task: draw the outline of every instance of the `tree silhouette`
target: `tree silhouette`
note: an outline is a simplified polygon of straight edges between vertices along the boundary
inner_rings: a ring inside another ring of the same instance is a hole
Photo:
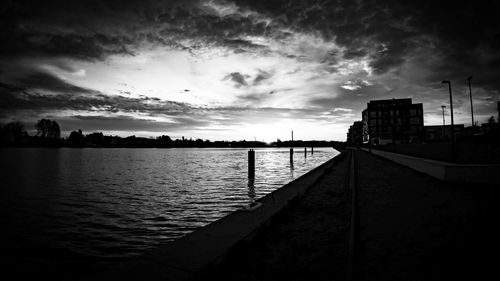
[[[41,119],[36,123],[35,127],[37,130],[37,135],[38,135],[43,138],[47,138],[58,139],[60,138],[60,128],[57,122],[49,119]]]
[[[69,136],[68,139],[69,144],[72,146],[80,147],[85,145],[85,137],[84,137],[82,132],[80,128],[78,131],[72,131]]]
[[[19,122],[15,121],[17,122],[11,122],[3,126],[0,131],[1,140],[3,143],[12,144],[19,144],[24,137],[27,137],[27,134],[24,128],[24,127],[23,123]]]
[[[172,139],[167,135],[163,135],[161,136],[156,138],[158,146],[163,147],[172,147],[173,143]]]

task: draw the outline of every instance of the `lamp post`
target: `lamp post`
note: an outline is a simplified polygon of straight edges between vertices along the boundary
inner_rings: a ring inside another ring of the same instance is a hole
[[[451,147],[452,161],[456,160],[455,159],[455,147],[454,128],[453,107],[452,97],[451,82],[446,80],[445,80],[441,82],[447,84],[448,84],[449,88],[450,102],[450,106],[451,124]]]
[[[474,122],[473,107],[472,97],[471,86],[471,82],[472,76],[471,76],[467,78],[469,85],[470,98],[471,110],[472,125],[474,128],[475,124]]]

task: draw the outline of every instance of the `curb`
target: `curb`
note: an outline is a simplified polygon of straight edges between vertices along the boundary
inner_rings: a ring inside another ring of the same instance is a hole
[[[357,202],[356,179],[356,173],[355,169],[356,165],[356,150],[352,149],[351,154],[350,164],[348,176],[348,187],[351,191],[351,213],[350,226],[348,246],[349,247],[348,258],[348,262],[346,276],[346,280],[351,281],[356,279],[356,269],[355,265],[356,261],[356,253],[357,249],[355,241],[356,241],[357,223]]]

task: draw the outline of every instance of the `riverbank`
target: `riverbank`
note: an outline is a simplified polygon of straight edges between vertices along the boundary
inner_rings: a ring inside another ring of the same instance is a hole
[[[323,179],[310,188],[303,197],[249,243],[234,249],[224,262],[200,275],[195,280],[215,278],[222,280],[450,280],[475,280],[484,279],[493,273],[495,259],[491,259],[498,249],[497,232],[493,226],[497,218],[498,208],[496,203],[499,191],[492,185],[473,185],[462,183],[446,183],[363,151],[356,151],[352,168],[346,159],[324,175]],[[357,195],[354,208],[357,218],[353,220],[355,232],[351,232],[351,190],[346,188],[347,174],[355,174],[353,181]]]
[[[349,267],[348,260],[350,247],[349,243],[351,206],[349,184],[348,179],[350,159],[350,153],[344,153],[338,160],[336,164],[326,171],[323,177],[308,189],[306,193],[283,213],[273,219],[272,223],[264,229],[251,241],[239,245],[230,251],[223,263],[205,269],[192,280],[320,280],[344,280]]]
[[[498,251],[498,233],[492,225],[497,219],[499,194],[496,186],[461,183],[447,183],[363,151],[355,150],[353,158],[348,151],[262,199],[262,207],[250,212],[240,210],[180,240],[130,263],[93,277],[89,280],[200,280],[216,278],[222,280],[403,280],[483,279],[493,273],[495,260],[490,258]],[[354,202],[351,196],[353,189],[357,195]]]
[[[89,280],[135,280],[139,279],[152,280],[184,280],[194,277],[200,272],[224,260],[229,251],[233,249],[245,241],[249,241],[269,224],[277,215],[287,208],[301,196],[312,186],[322,179],[326,171],[336,164],[341,157],[337,156],[297,179],[265,196],[257,201],[263,205],[252,211],[242,210],[232,213],[216,221],[173,242],[169,243],[134,260],[112,269],[90,277]]]

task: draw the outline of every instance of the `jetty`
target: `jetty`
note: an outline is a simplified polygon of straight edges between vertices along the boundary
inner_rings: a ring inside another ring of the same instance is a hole
[[[495,259],[490,259],[498,248],[498,232],[494,226],[498,212],[498,188],[497,184],[447,181],[426,174],[367,151],[356,149],[347,149],[331,160],[257,201],[262,205],[255,209],[237,211],[175,241],[166,244],[155,250],[107,271],[90,276],[87,280],[339,280],[402,280],[483,279],[493,273]]]

